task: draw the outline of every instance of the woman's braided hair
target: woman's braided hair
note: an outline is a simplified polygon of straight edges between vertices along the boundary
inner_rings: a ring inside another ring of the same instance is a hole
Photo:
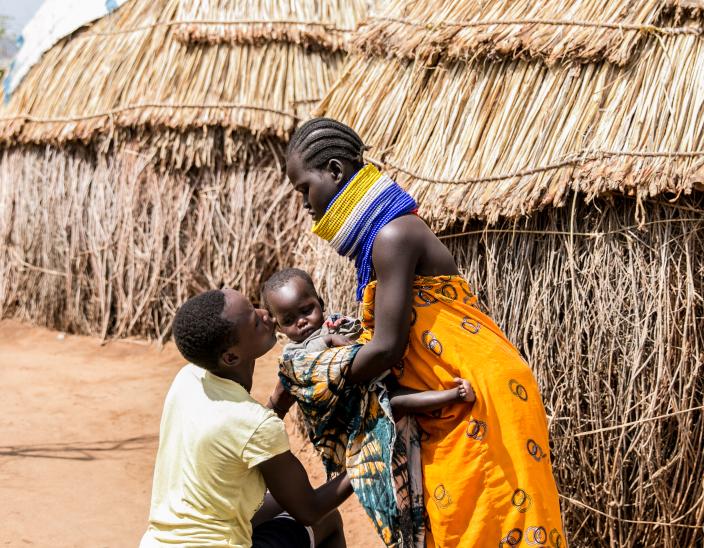
[[[293,135],[288,146],[287,155],[294,153],[299,154],[305,166],[321,169],[333,158],[350,162],[353,166],[359,168],[364,164],[363,153],[367,149],[358,134],[348,126],[333,119],[321,117],[309,120],[300,126]]]

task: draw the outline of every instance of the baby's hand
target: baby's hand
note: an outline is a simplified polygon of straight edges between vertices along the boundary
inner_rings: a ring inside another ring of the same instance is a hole
[[[453,378],[454,382],[458,385],[458,393],[461,400],[470,403],[474,403],[476,400],[476,396],[474,391],[472,387],[468,381],[464,379],[460,378]]]
[[[327,327],[329,331],[334,332],[338,331],[341,326],[347,322],[346,318],[342,317],[344,318],[338,318],[338,319],[334,321],[326,320],[325,322],[325,326]]]
[[[335,334],[331,334],[326,337],[326,344],[330,347],[348,346],[349,345],[356,344],[352,340],[345,337],[341,335]]]

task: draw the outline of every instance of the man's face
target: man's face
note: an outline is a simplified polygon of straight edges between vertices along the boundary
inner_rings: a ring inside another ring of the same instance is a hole
[[[236,355],[241,363],[248,363],[255,360],[263,355],[273,347],[276,341],[275,332],[275,324],[266,310],[254,308],[247,298],[239,292],[232,289],[227,288],[222,290],[225,297],[225,304],[221,317],[233,323],[236,330],[238,343],[230,347],[227,351]]]
[[[297,277],[289,279],[286,284],[268,293],[267,302],[276,321],[278,329],[292,341],[298,343],[303,341],[322,326],[324,320],[322,306],[319,298],[306,281]]]

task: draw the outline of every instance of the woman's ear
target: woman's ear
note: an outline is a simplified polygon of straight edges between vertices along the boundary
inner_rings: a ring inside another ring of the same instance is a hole
[[[344,173],[343,166],[341,161],[333,158],[328,161],[327,168],[331,174],[335,183],[338,184],[342,183],[344,178]]]

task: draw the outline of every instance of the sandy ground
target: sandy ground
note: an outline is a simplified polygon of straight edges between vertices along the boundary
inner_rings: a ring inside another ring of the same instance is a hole
[[[163,400],[173,376],[184,363],[171,343],[162,349],[140,341],[119,341],[101,345],[98,339],[66,335],[9,321],[0,321],[0,384],[3,388],[0,407],[0,546],[81,547],[136,547],[147,522],[153,469]],[[383,546],[374,533],[373,527],[353,496],[341,507],[349,547],[373,548]],[[315,486],[325,480],[322,468],[310,445],[287,419],[292,449],[304,463]],[[275,382],[277,348],[259,361],[254,380],[253,396],[265,402]]]

